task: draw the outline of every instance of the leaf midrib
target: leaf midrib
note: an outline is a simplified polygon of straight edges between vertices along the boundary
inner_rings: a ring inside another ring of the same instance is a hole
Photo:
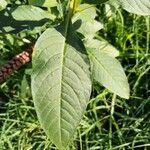
[[[63,40],[64,44],[62,47],[63,48],[62,51],[62,55],[61,59],[62,57],[61,66],[61,76],[60,87],[61,85],[60,96],[59,100],[60,102],[59,101],[60,106],[59,104],[60,108],[59,111],[60,115],[58,116],[60,116],[59,121],[59,126],[61,130],[60,131],[60,141],[63,141],[61,140],[62,138],[62,131],[61,124],[62,112],[62,108],[61,110],[62,106],[62,101],[61,100],[63,88],[62,89],[63,85],[62,87],[63,83],[64,77],[64,69],[65,55],[67,47],[66,40],[68,32],[68,28],[70,23],[70,17],[68,14],[65,25],[63,26],[65,26],[64,35],[64,42]],[[62,146],[62,143],[61,144]]]

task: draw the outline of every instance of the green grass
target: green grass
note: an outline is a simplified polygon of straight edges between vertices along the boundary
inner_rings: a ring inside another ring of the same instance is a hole
[[[74,150],[135,150],[150,150],[150,55],[149,46],[150,42],[149,39],[150,35],[149,22],[149,17],[143,17],[131,14],[128,13],[122,10],[118,10],[108,17],[105,17],[101,12],[99,20],[104,23],[105,29],[98,34],[106,39],[120,51],[119,59],[125,69],[129,82],[131,91],[131,95],[129,100],[122,99],[115,95],[111,94],[105,89],[96,83],[94,84],[92,94],[87,109],[74,138],[74,140],[69,149]],[[0,85],[0,150],[51,150],[56,149],[47,138],[38,121],[34,107],[30,90],[30,73],[31,63],[22,68],[6,80],[6,82]],[[0,64],[4,64],[7,60],[20,51],[23,44],[20,39],[29,34],[25,33],[24,34],[0,36],[1,41],[0,44],[0,55],[1,57]],[[29,36],[33,37],[36,35],[31,35]]]

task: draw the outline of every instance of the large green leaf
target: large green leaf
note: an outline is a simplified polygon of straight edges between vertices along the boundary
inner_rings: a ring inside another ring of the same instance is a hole
[[[132,13],[143,15],[150,15],[150,0],[118,0],[121,4],[123,8]]]
[[[111,2],[109,3],[114,5],[119,4],[123,7],[123,8],[129,12],[141,15],[150,15],[150,0],[108,0]]]
[[[4,0],[0,0],[0,11],[6,8],[7,4],[8,3]]]
[[[43,7],[52,7],[57,6],[57,0],[28,0],[30,5],[33,5]]]
[[[33,21],[39,21],[43,19],[52,19],[52,21],[55,17],[51,14],[45,11],[40,8],[34,6],[26,5],[22,5],[18,7],[17,7],[12,13],[13,18],[20,21],[26,21],[24,20]]]
[[[32,85],[32,89],[33,99],[35,104],[35,108],[38,115],[39,120],[45,131],[54,144],[60,149],[66,148],[69,142],[72,138],[77,126],[79,123],[86,108],[88,100],[89,100],[91,91],[91,84],[88,60],[83,50],[84,48],[82,44],[71,31],[74,29],[67,30],[69,29],[64,26],[57,29],[53,28],[48,29],[41,35],[36,44],[34,49],[33,56],[33,64]]]
[[[11,14],[14,10],[15,9],[5,9],[7,10],[0,11],[0,33],[16,33],[20,32],[24,30],[30,30],[30,34],[31,32],[35,34],[36,33],[38,33],[44,30],[47,22],[49,21],[50,23],[50,20],[48,19],[43,19],[39,21],[29,20],[21,20],[23,21],[16,20],[13,18]]]
[[[127,98],[128,100],[129,96],[129,87],[127,79],[122,67],[118,61],[114,58],[98,50],[94,49],[88,49],[89,59],[90,57],[92,68],[93,78],[107,88],[112,92],[120,96],[120,97]]]

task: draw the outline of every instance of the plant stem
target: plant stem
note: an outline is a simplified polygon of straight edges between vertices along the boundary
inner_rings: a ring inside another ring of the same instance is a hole
[[[112,131],[113,117],[114,111],[116,96],[116,94],[113,94],[112,100],[110,113],[110,117],[109,130],[109,146],[110,150],[112,149]]]
[[[146,17],[146,21],[147,31],[147,37],[146,46],[147,44],[146,49],[146,54],[150,53],[149,52],[149,48],[150,40],[150,25],[149,21],[150,21],[149,17],[150,16]]]

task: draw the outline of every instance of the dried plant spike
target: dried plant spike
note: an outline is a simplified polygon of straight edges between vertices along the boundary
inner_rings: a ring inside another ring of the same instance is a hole
[[[33,46],[29,48],[19,54],[18,54],[14,57],[6,64],[0,69],[0,82],[4,81],[5,78],[10,75],[16,70],[17,70],[23,65],[29,62],[30,61],[33,49]]]

